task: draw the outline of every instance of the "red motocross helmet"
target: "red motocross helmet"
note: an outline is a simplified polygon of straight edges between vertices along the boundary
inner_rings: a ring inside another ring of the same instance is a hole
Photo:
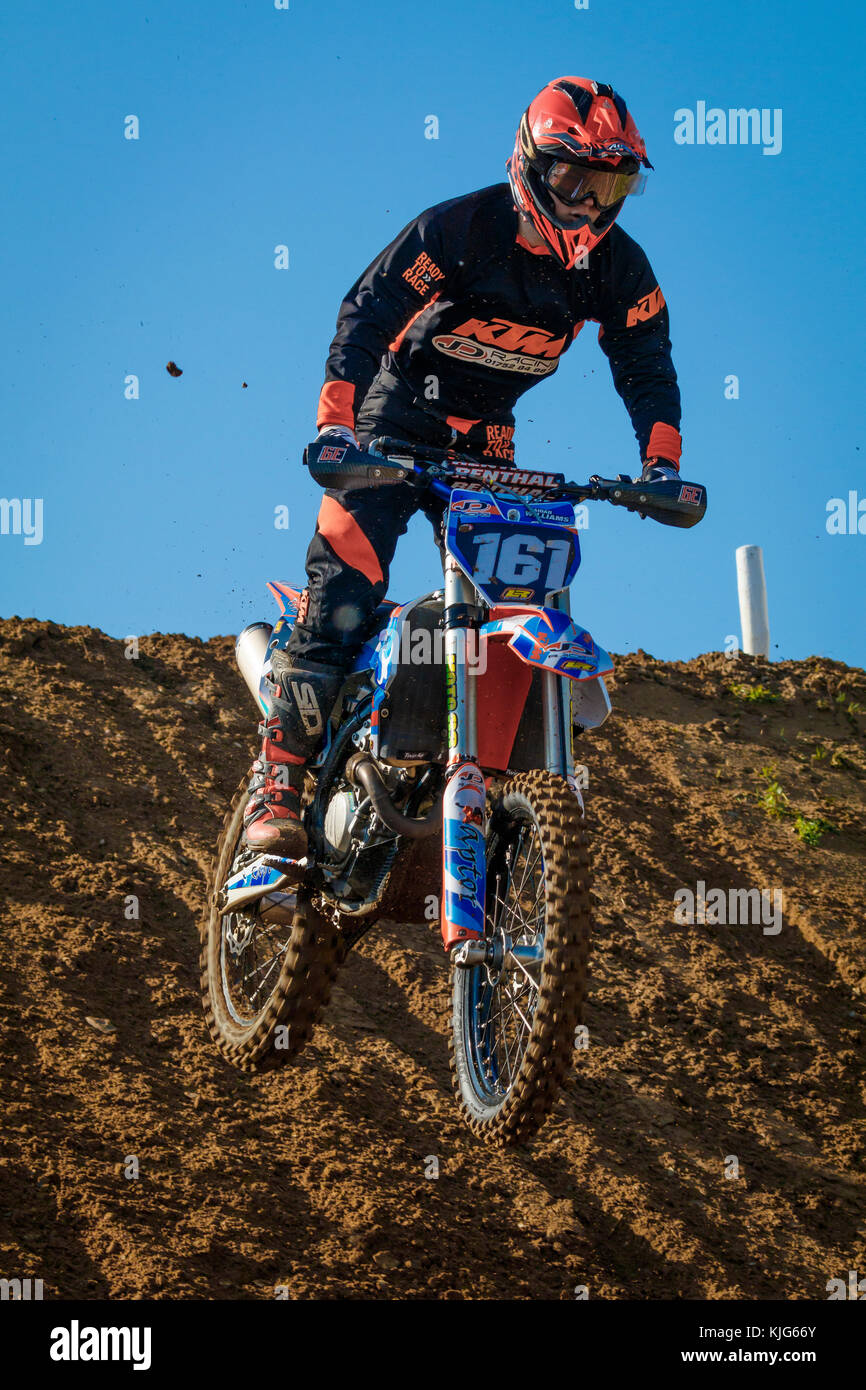
[[[615,221],[627,195],[641,192],[646,175],[640,169],[651,169],[643,141],[623,99],[609,85],[578,77],[562,77],[548,84],[533,101],[521,119],[513,153],[506,167],[516,206],[525,213],[554,256],[568,269],[597,245]],[[564,222],[557,214],[552,194],[569,204],[592,194],[600,213],[594,223],[586,216]]]

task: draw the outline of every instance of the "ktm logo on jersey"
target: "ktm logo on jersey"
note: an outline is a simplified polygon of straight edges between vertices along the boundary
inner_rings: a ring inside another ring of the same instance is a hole
[[[557,339],[547,330],[524,326],[499,317],[488,321],[474,318],[466,321],[449,333],[440,334],[432,339],[437,350],[462,361],[511,372],[518,372],[536,377],[545,376],[556,370],[558,359],[569,340],[569,334]]]
[[[524,326],[499,317],[488,321],[472,318],[453,329],[455,335],[473,338],[481,343],[492,345],[505,352],[519,352],[538,357],[557,358],[563,350],[568,340],[568,335],[556,339],[548,330]]]
[[[648,320],[656,315],[664,307],[666,302],[660,288],[656,287],[653,291],[639,300],[637,304],[630,308],[627,315],[626,326],[630,328],[636,326],[638,322]]]

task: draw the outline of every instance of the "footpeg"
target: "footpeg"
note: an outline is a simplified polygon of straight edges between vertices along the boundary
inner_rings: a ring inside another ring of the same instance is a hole
[[[261,855],[251,864],[229,878],[223,886],[220,906],[222,911],[236,911],[261,898],[279,891],[286,887],[295,885],[304,875],[310,862],[307,856],[297,861],[273,855]]]

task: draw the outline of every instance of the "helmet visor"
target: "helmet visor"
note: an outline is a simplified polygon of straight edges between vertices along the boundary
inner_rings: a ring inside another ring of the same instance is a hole
[[[642,194],[646,180],[646,174],[640,170],[629,172],[596,169],[570,161],[560,160],[552,163],[547,170],[545,180],[547,187],[555,196],[568,205],[573,205],[594,194],[598,208],[602,209],[613,205],[628,195]]]

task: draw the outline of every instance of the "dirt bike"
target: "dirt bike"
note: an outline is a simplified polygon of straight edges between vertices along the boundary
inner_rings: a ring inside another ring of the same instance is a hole
[[[548,1114],[570,1065],[585,994],[591,923],[589,861],[581,791],[574,770],[573,737],[602,724],[612,710],[603,677],[613,669],[610,657],[570,615],[568,590],[580,563],[579,531],[587,501],[604,501],[673,526],[692,526],[705,515],[706,489],[694,482],[591,478],[584,484],[567,483],[562,474],[483,464],[470,457],[382,438],[365,451],[322,442],[308,447],[304,460],[319,485],[340,489],[406,483],[420,489],[440,545],[445,586],[406,604],[383,602],[377,609],[329,721],[301,801],[310,850],[299,864],[248,849],[243,839],[246,775],[225,820],[214,863],[202,953],[202,994],[209,1030],[222,1055],[242,1070],[267,1071],[296,1056],[310,1038],[347,951],[383,916],[407,923],[428,920],[433,903],[452,970],[451,1067],[456,1099],[472,1131],[497,1146],[526,1141]],[[300,590],[274,581],[268,586],[283,609],[275,625],[254,623],[237,638],[237,662],[260,709],[268,711],[265,679],[274,651],[285,646],[298,612]]]

